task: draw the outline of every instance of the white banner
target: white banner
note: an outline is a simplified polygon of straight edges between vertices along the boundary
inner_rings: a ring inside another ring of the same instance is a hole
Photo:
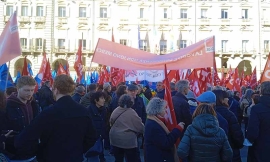
[[[128,81],[139,81],[146,80],[150,82],[156,82],[163,81],[164,79],[164,70],[126,70],[125,75],[125,80]]]

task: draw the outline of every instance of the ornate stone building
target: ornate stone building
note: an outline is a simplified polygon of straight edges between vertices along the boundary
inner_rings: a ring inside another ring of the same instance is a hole
[[[45,50],[52,65],[52,70],[57,70],[59,62],[65,65],[68,60],[72,76],[76,74],[73,67],[78,44],[82,39],[83,51],[83,60],[86,71],[89,67],[96,68],[97,64],[90,64],[92,55],[99,37],[111,40],[112,30],[113,30],[115,41],[125,45],[159,54],[165,54],[185,47],[200,40],[215,34],[216,59],[217,67],[234,68],[238,67],[240,71],[245,71],[246,74],[250,74],[256,65],[258,75],[263,70],[269,49],[270,33],[270,20],[268,17],[270,9],[270,3],[265,0],[156,0],[19,0],[3,0],[0,3],[0,30],[1,32],[13,11],[17,10],[22,51],[22,56],[11,60],[11,75],[16,75],[18,70],[22,69],[22,58],[27,55],[28,60],[31,64],[35,75],[38,71],[42,60],[42,51]]]

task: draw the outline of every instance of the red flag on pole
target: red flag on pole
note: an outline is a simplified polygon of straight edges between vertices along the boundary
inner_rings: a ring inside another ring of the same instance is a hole
[[[254,88],[256,87],[258,82],[257,81],[256,67],[255,67],[252,73],[250,80],[250,85],[252,89],[256,89]]]
[[[50,81],[51,85],[53,82],[53,78],[52,77],[50,63],[48,59],[47,63],[44,75],[42,81],[43,84],[45,81]]]
[[[26,57],[25,55],[24,62],[24,63],[22,71],[22,76],[30,76],[28,69],[28,66]]]
[[[74,68],[77,74],[77,78],[79,82],[81,81],[83,73],[83,69],[82,58],[82,41],[84,40],[82,40],[79,45],[79,47],[76,55],[76,59],[74,64]]]
[[[10,18],[1,34],[0,39],[1,44],[0,45],[0,65],[1,65],[11,60],[16,57],[21,55],[21,49],[19,36],[17,20],[17,13],[16,10]]]

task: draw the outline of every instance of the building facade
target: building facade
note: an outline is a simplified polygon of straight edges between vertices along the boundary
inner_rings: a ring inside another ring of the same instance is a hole
[[[0,2],[0,32],[13,12],[17,9],[20,36],[22,51],[22,56],[14,59],[11,62],[10,71],[12,76],[16,75],[17,71],[21,70],[23,62],[23,57],[27,56],[35,75],[39,70],[42,59],[42,54],[44,49],[51,63],[52,70],[57,70],[60,61],[64,66],[67,60],[70,66],[71,75],[76,75],[73,68],[76,53],[78,48],[79,42],[82,41],[83,53],[83,60],[86,71],[97,67],[97,64],[90,63],[94,49],[99,38],[111,40],[112,32],[114,33],[115,42],[157,54],[166,54],[180,49],[210,36],[215,35],[216,64],[218,69],[231,67],[238,68],[241,73],[250,74],[256,66],[258,77],[263,69],[269,52],[270,30],[270,20],[268,16],[270,12],[270,2],[263,0],[151,0],[19,0],[4,0],[4,2]]]

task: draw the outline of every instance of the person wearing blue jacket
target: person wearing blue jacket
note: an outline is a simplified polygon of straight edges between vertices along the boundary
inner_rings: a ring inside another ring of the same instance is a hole
[[[216,105],[216,97],[214,93],[210,91],[207,91],[201,94],[201,95],[197,97],[197,101],[201,103],[205,103],[210,104],[214,106]],[[228,123],[224,117],[222,117],[216,110],[217,118],[219,123],[219,127],[220,127],[224,130],[227,135],[228,133]]]
[[[189,155],[189,162],[230,162],[232,159],[233,153],[224,130],[220,128],[216,117],[216,113],[212,105],[206,104],[200,104],[196,109],[193,115],[193,121],[191,125],[186,130],[177,150],[178,155],[181,159],[185,159]]]

